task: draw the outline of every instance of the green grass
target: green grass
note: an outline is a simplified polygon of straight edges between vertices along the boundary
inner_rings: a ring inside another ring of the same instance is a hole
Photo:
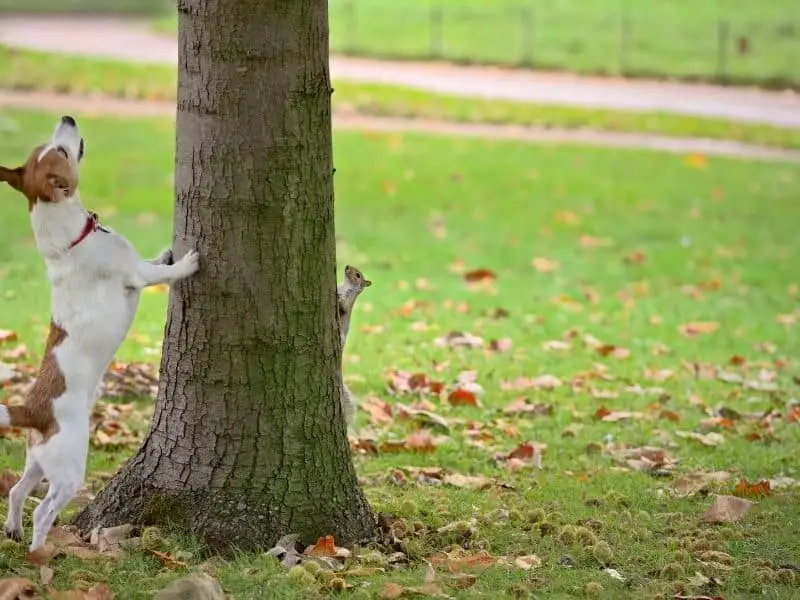
[[[735,429],[723,429],[724,444],[713,448],[678,436],[677,431],[697,432],[706,414],[697,404],[759,414],[771,406],[782,412],[797,388],[791,377],[798,375],[798,327],[777,315],[797,314],[797,268],[800,177],[795,166],[661,154],[424,137],[420,135],[339,133],[335,137],[338,263],[358,265],[374,283],[359,300],[346,351],[343,374],[356,396],[410,404],[415,398],[386,393],[387,372],[397,368],[450,383],[464,370],[474,370],[483,389],[482,407],[452,407],[431,395],[432,410],[450,421],[435,452],[356,456],[356,465],[374,509],[393,513],[423,528],[416,536],[399,535],[412,561],[409,569],[348,580],[357,587],[342,597],[379,598],[386,582],[422,585],[425,568],[422,559],[459,541],[472,554],[483,548],[495,556],[539,555],[543,566],[531,571],[495,566],[478,575],[474,587],[447,590],[456,598],[576,598],[590,581],[602,583],[601,598],[669,598],[698,571],[721,580],[711,596],[796,598],[796,576],[763,567],[795,563],[800,555],[800,494],[797,489],[764,498],[736,525],[712,526],[698,521],[711,497],[675,498],[661,492],[671,480],[616,469],[603,444],[668,446],[681,474],[726,469],[734,476],[718,489],[729,494],[740,476],[753,481],[782,474],[799,479],[800,426],[775,418],[773,436],[749,442],[751,427],[744,416]],[[170,240],[174,125],[169,121],[83,119],[87,149],[81,187],[84,202],[149,256]],[[24,200],[2,187],[0,199],[5,208],[0,239],[0,328],[16,330],[34,354],[42,348],[49,298],[44,269],[32,243]],[[243,555],[230,562],[207,558],[192,541],[169,534],[163,548],[190,550],[189,569],[211,569],[235,598],[316,598],[325,594],[318,584],[296,585],[265,557]],[[157,560],[138,551],[110,564],[69,559],[54,563],[56,588],[69,588],[77,581],[108,581],[120,598],[144,599],[184,571],[166,572]],[[53,116],[5,110],[0,115],[0,164],[16,164],[52,130]],[[453,472],[498,478],[517,487],[479,492],[442,486],[388,483],[391,471],[404,466],[441,467]],[[148,358],[163,329],[166,296],[145,294],[129,339],[119,353],[123,359]],[[630,582],[626,587],[603,572],[569,527],[590,519],[614,554],[611,564]],[[779,392],[767,393],[693,375],[692,362],[745,371],[749,380],[774,371]],[[547,444],[540,470],[509,471],[491,461],[494,451],[507,452],[526,439]],[[487,340],[509,337],[514,345],[508,352],[440,348],[433,339],[453,330],[468,331]],[[551,416],[502,417],[501,409],[520,396],[554,405]],[[555,375],[565,383],[553,391],[503,389],[502,381],[544,374]],[[498,275],[491,288],[470,289],[452,267],[460,260],[467,269],[488,268]],[[37,579],[39,573],[3,544],[3,572]],[[582,344],[585,335],[631,350],[628,359],[605,358]],[[0,469],[22,467],[23,442],[2,441]],[[112,471],[124,453],[91,451],[90,474]],[[599,407],[645,412],[645,418],[615,423],[593,418]],[[606,366],[608,377],[589,380],[588,386],[620,395],[600,400],[576,384],[598,364]],[[375,431],[378,441],[408,436],[414,423],[397,419]],[[677,329],[690,321],[718,321],[716,332],[687,339]],[[478,529],[470,540],[437,528],[476,516]],[[709,548],[730,554],[733,570],[697,560]],[[484,448],[467,442],[466,421],[485,431]],[[531,265],[535,256],[559,262],[558,270],[541,274]],[[571,350],[544,351],[543,343],[571,338]],[[610,246],[586,248],[587,239],[609,238]],[[647,375],[666,368],[675,373],[662,382]],[[664,565],[678,561],[682,573],[660,573]],[[659,407],[673,412],[680,422],[658,417]],[[746,368],[728,364],[734,354],[746,358]],[[499,308],[509,311],[506,319],[486,316]],[[575,568],[559,566],[564,555],[571,555]],[[359,412],[358,430],[368,425],[368,415]],[[543,510],[547,526],[535,522],[537,508]],[[582,424],[573,438],[561,433]],[[643,260],[624,260],[638,249]]]
[[[589,73],[637,76],[666,76],[692,80],[722,79],[733,82],[779,86],[800,83],[800,70],[793,58],[800,50],[800,5],[790,0],[776,0],[767,7],[743,0],[720,0],[701,2],[670,2],[663,0],[563,0],[547,3],[533,3],[520,0],[409,0],[400,4],[374,0],[330,0],[331,45],[334,51],[350,54],[411,59],[443,58],[452,61],[535,67]],[[163,31],[176,31],[176,16],[163,18],[156,26]],[[749,40],[749,52],[740,54],[738,39],[743,36]],[[719,21],[728,21],[728,33],[721,39]],[[720,46],[725,54],[721,64]]]
[[[174,9],[175,4],[169,0],[33,0],[23,3],[12,0],[0,0],[0,14],[85,14],[144,15],[153,15],[166,13]]]
[[[602,131],[647,133],[666,136],[704,137],[715,139],[724,139],[785,148],[800,148],[800,130],[706,118],[701,118],[663,113],[645,113],[531,104],[520,102],[443,95],[397,86],[336,81],[332,98],[334,109],[351,110],[367,115],[422,118],[456,122],[487,123],[575,129],[586,128]],[[154,100],[174,100],[176,91],[176,73],[174,67],[146,65],[11,49],[0,45],[0,79],[5,87],[26,90],[43,90],[77,94],[104,94],[117,97]]]

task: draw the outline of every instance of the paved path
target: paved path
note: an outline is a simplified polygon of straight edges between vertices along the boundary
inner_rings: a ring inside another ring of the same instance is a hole
[[[333,122],[335,129],[383,132],[414,132],[427,134],[492,139],[514,140],[535,143],[576,144],[606,147],[650,149],[683,154],[690,153],[738,157],[748,159],[800,163],[800,151],[787,150],[744,144],[732,141],[661,137],[642,134],[630,134],[576,130],[540,129],[523,127],[443,122],[417,119],[373,117],[338,111],[334,116]],[[176,108],[173,102],[136,101],[101,97],[86,97],[37,92],[16,92],[0,90],[0,109],[7,107],[78,113],[89,116],[160,117],[174,118]]]
[[[392,62],[334,56],[331,60],[332,76],[336,79],[403,85],[443,93],[554,104],[639,111],[661,111],[682,114],[726,118],[731,120],[766,123],[785,127],[800,128],[800,95],[793,93],[652,81],[611,79],[482,67],[469,67],[438,63]],[[27,48],[155,63],[176,64],[177,44],[173,38],[155,32],[146,22],[107,18],[16,17],[0,19],[0,43]]]

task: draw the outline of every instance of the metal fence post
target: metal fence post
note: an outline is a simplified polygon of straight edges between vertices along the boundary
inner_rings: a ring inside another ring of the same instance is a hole
[[[432,6],[430,13],[430,44],[429,53],[432,58],[441,58],[443,54],[443,10],[441,6]]]
[[[620,22],[620,33],[619,54],[618,63],[619,73],[622,75],[626,75],[628,68],[628,55],[631,30],[631,22],[629,16],[625,13],[623,13]]]
[[[730,29],[729,22],[723,19],[718,21],[717,28],[717,42],[716,65],[716,77],[719,81],[723,81],[727,80],[728,72],[728,50],[730,38]]]
[[[533,65],[533,19],[531,11],[529,7],[522,7],[520,14],[520,64],[529,67]]]

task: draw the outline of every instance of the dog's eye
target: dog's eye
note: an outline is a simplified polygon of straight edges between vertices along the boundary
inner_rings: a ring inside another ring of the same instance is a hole
[[[56,148],[57,152],[63,156],[68,159],[69,158],[67,150],[62,146],[60,146]]]

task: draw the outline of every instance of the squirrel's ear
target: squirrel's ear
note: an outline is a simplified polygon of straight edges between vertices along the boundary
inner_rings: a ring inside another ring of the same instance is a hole
[[[22,191],[22,185],[25,172],[25,167],[19,167],[15,169],[10,169],[0,166],[0,181],[6,181],[10,186],[18,191]]]

